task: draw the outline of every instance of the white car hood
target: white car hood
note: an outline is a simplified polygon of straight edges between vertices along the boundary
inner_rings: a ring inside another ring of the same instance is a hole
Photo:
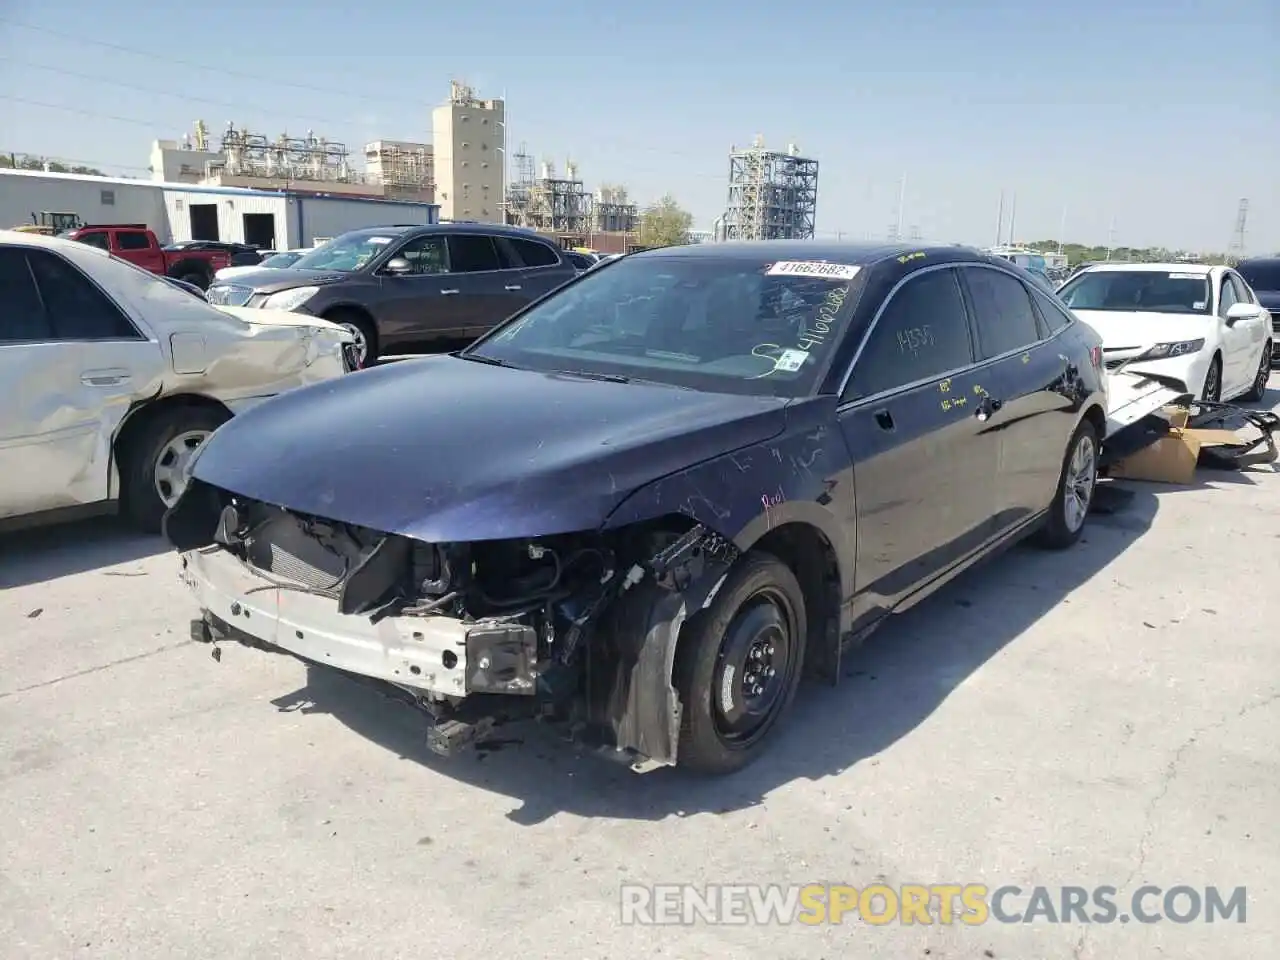
[[[222,268],[216,271],[214,276],[216,280],[221,280],[236,276],[245,274],[262,269],[259,265],[252,265],[250,266],[231,266]]]
[[[1180,313],[1097,311],[1073,309],[1073,313],[1091,327],[1102,337],[1104,350],[1146,348],[1156,344],[1207,338],[1212,328],[1213,317],[1205,315],[1191,315]]]
[[[218,305],[215,309],[249,323],[259,325],[297,327],[310,327],[318,332],[322,330],[335,335],[343,342],[354,342],[354,337],[344,328],[330,321],[315,317],[282,310],[239,307]]]

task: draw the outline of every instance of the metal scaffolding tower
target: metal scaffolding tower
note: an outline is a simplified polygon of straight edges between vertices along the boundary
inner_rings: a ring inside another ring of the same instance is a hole
[[[815,233],[818,161],[798,156],[798,148],[792,143],[785,153],[768,151],[758,135],[750,148],[741,151],[731,146],[727,208],[721,230],[724,239],[810,239]]]
[[[567,162],[564,177],[557,176],[553,164],[547,160],[542,163],[539,175],[535,178],[533,174],[533,160],[522,147],[513,157],[516,169],[516,175],[508,190],[507,222],[512,225],[543,231],[571,234],[588,234],[592,229],[592,195],[585,189],[574,162]]]
[[[1244,258],[1246,243],[1246,229],[1249,200],[1242,197],[1239,202],[1235,227],[1229,251],[1230,256],[1234,261]]]

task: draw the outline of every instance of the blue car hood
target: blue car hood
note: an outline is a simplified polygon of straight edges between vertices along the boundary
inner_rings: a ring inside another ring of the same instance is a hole
[[[217,430],[196,457],[194,478],[240,495],[320,517],[435,542],[535,537],[597,528],[626,496],[641,486],[702,461],[767,440],[784,430],[786,399],[719,394],[637,383],[617,383],[493,366],[442,355],[394,363],[291,392],[247,410]]]
[[[1255,287],[1255,292],[1261,305],[1273,310],[1280,309],[1280,291],[1273,291],[1257,290]]]

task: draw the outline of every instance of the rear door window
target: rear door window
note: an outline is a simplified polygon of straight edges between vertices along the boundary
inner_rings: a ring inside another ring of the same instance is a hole
[[[964,267],[963,271],[973,305],[980,353],[984,359],[994,357],[1032,345],[1041,338],[1029,290],[1021,281],[1001,271],[985,267]]]
[[[32,250],[28,254],[28,260],[56,338],[62,340],[103,340],[140,339],[139,334],[117,305],[83,274],[66,260],[48,252]]]
[[[845,400],[866,397],[942,376],[971,365],[974,360],[966,310],[955,269],[948,268],[920,274],[910,279],[894,293],[882,311],[854,367]]]
[[[549,245],[526,239],[512,238],[509,241],[520,256],[525,266],[530,267],[558,266],[559,258],[556,253]]]
[[[1057,303],[1055,299],[1039,291],[1032,291],[1044,320],[1051,335],[1055,334],[1070,324],[1073,320],[1063,307]]]
[[[0,313],[0,344],[9,343],[53,340],[54,335],[23,249],[14,247],[0,248]]]
[[[469,273],[495,271],[501,269],[502,265],[492,238],[481,234],[457,234],[448,237],[450,273]]]

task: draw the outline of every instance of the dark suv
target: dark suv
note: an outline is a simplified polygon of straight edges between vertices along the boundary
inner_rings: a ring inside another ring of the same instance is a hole
[[[1272,330],[1275,335],[1280,335],[1280,256],[1267,258],[1255,258],[1241,261],[1236,268],[1257,295],[1257,301],[1270,312]]]
[[[528,303],[578,275],[556,246],[530,230],[487,224],[448,224],[421,226],[387,226],[351,231],[304,255],[289,268],[261,270],[215,282],[207,292],[212,304],[289,310],[321,317],[346,326],[355,336],[362,366],[398,349],[417,348],[478,337]]]

